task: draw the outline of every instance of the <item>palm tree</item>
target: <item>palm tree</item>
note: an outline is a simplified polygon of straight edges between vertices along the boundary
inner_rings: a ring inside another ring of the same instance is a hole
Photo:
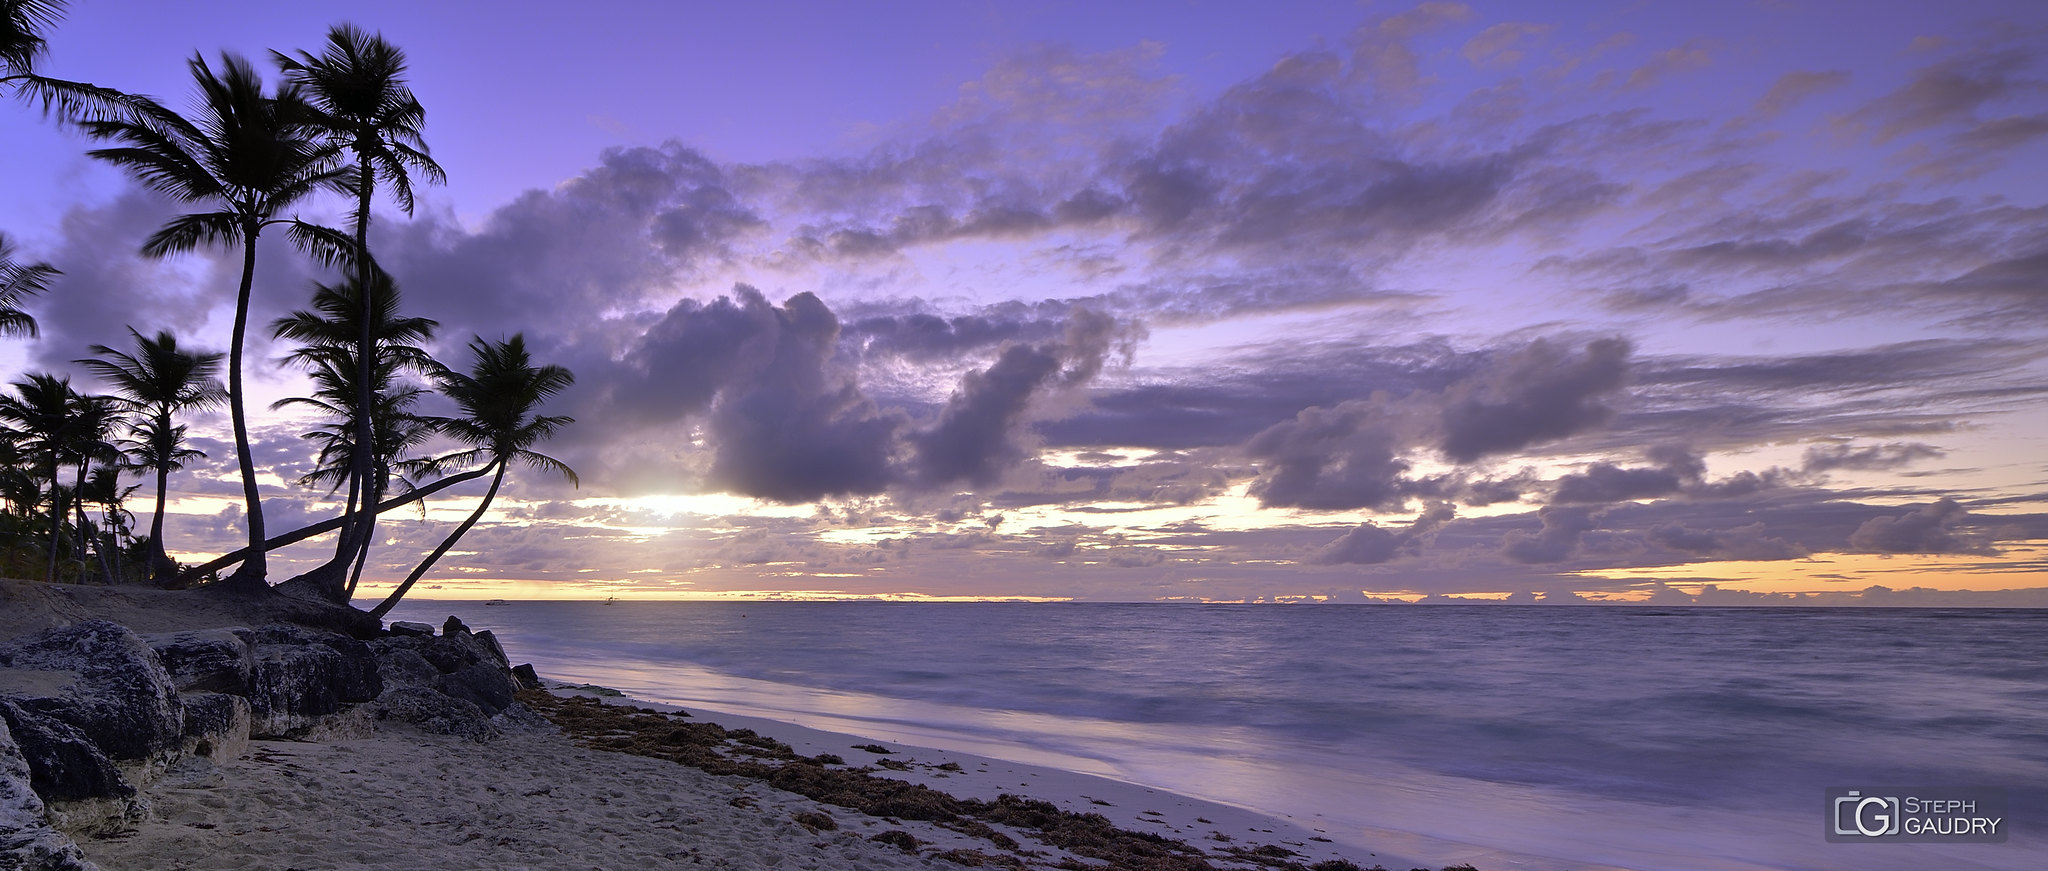
[[[75,515],[73,555],[79,566],[78,577],[84,579],[89,555],[89,544],[94,534],[86,514],[87,484],[93,469],[101,465],[122,466],[126,458],[113,441],[113,434],[124,422],[119,401],[112,397],[97,395],[74,395],[64,452],[74,467],[74,481],[68,492]]]
[[[388,274],[374,267],[368,272],[370,293],[365,294],[360,279],[333,286],[317,284],[313,311],[296,311],[272,323],[273,336],[303,343],[287,358],[310,369],[317,389],[314,396],[283,400],[278,405],[307,405],[341,423],[307,434],[323,444],[320,468],[312,478],[350,486],[335,557],[302,577],[316,592],[345,603],[350,563],[362,564],[374,531],[375,512],[390,466],[400,452],[426,438],[424,428],[406,411],[421,392],[395,383],[401,372],[430,373],[436,364],[418,343],[430,341],[439,323],[427,318],[398,316],[400,293]],[[358,358],[360,335],[371,336],[372,359],[366,364]],[[367,433],[372,451],[357,451]],[[362,463],[366,457],[371,465],[366,475]]]
[[[42,32],[57,21],[65,4],[64,0],[0,0],[0,88],[11,86],[25,99],[40,101],[46,114],[55,108],[61,118],[73,119],[88,111],[101,114],[126,108],[134,98],[116,91],[91,84],[50,78],[36,73],[35,66],[47,49],[47,41]]]
[[[0,234],[0,336],[16,336],[35,337],[38,331],[35,319],[19,307],[26,297],[46,290],[49,279],[62,273],[45,263],[22,264],[14,260],[15,250],[13,244],[4,234]]]
[[[146,338],[130,326],[135,348],[134,355],[95,343],[90,349],[97,357],[77,361],[103,379],[139,417],[132,429],[141,461],[156,474],[157,493],[150,534],[149,568],[152,579],[168,586],[176,576],[177,565],[169,557],[163,543],[168,478],[171,471],[182,468],[184,461],[205,454],[182,447],[185,428],[174,423],[174,416],[181,412],[218,407],[228,397],[217,376],[224,354],[181,349],[172,333],[161,331],[153,338]]]
[[[66,378],[46,373],[34,373],[12,384],[15,395],[0,397],[0,416],[18,427],[21,437],[19,444],[21,454],[40,467],[31,473],[36,480],[49,482],[49,569],[45,580],[55,581],[56,553],[61,539],[62,511],[59,496],[59,472],[66,443],[70,436],[71,415],[78,397]]]
[[[374,266],[368,252],[371,205],[379,178],[389,183],[396,203],[409,215],[415,207],[411,174],[416,171],[430,183],[444,183],[446,174],[432,158],[422,136],[425,111],[407,85],[405,53],[382,37],[346,23],[330,28],[326,47],[318,57],[302,51],[297,58],[273,51],[273,59],[293,82],[302,87],[327,138],[352,152],[356,161],[350,181],[356,200],[354,228],[358,286],[372,286]],[[377,498],[363,494],[375,459],[368,450],[358,450],[350,459],[348,510],[352,519],[344,519],[336,558],[361,560],[373,535]],[[372,369],[376,361],[372,325],[378,322],[370,308],[373,297],[363,296],[355,352],[357,366],[355,408],[374,410]],[[374,414],[358,414],[353,445],[375,445]]]
[[[147,185],[182,202],[215,204],[217,210],[177,216],[145,242],[143,254],[156,257],[192,250],[205,243],[241,245],[243,260],[229,356],[228,393],[252,553],[229,580],[229,588],[248,593],[265,588],[264,524],[245,412],[242,366],[258,239],[265,227],[290,222],[294,238],[334,260],[349,254],[346,241],[329,232],[279,215],[315,190],[334,186],[343,173],[335,169],[337,150],[318,141],[297,87],[288,83],[267,96],[254,66],[238,55],[224,54],[219,75],[197,54],[189,63],[201,96],[195,121],[148,101],[129,119],[90,121],[84,126],[93,138],[123,143],[120,147],[93,150],[90,155],[125,169]]]
[[[91,462],[109,457],[113,451],[106,438],[118,422],[118,408],[109,397],[81,396],[71,386],[68,377],[36,372],[13,384],[15,395],[0,397],[0,417],[18,426],[22,438],[18,446],[23,455],[34,458],[41,467],[36,476],[49,483],[49,541],[47,580],[54,582],[66,511],[60,472],[68,459],[78,464],[81,483]]]
[[[435,374],[440,391],[459,406],[462,417],[435,419],[438,431],[470,447],[436,460],[441,465],[470,465],[482,460],[495,467],[490,486],[475,510],[370,614],[381,619],[440,558],[475,525],[489,507],[504,480],[507,468],[514,462],[561,474],[573,484],[579,483],[573,470],[558,460],[530,450],[574,420],[565,416],[544,416],[535,413],[542,400],[570,386],[575,379],[569,370],[558,365],[533,366],[522,335],[517,334],[496,344],[477,337],[468,345],[475,359],[468,375],[444,369]]]

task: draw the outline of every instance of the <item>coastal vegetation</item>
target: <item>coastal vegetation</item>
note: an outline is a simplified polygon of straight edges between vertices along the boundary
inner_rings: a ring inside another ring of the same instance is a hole
[[[407,215],[415,208],[414,184],[446,181],[424,138],[426,110],[407,85],[405,54],[377,33],[344,23],[331,28],[319,53],[270,52],[278,73],[268,81],[256,63],[234,52],[188,60],[195,97],[182,111],[115,88],[43,76],[37,67],[66,5],[60,0],[0,0],[0,89],[99,144],[86,152],[186,208],[141,243],[142,255],[160,259],[213,248],[239,258],[233,323],[226,352],[193,348],[170,331],[129,325],[132,347],[90,346],[76,363],[102,383],[103,394],[63,373],[30,372],[10,383],[0,404],[0,572],[50,581],[202,586],[255,597],[281,592],[344,605],[358,589],[381,515],[468,481],[490,478],[479,504],[374,612],[386,613],[486,514],[514,465],[576,477],[569,467],[535,449],[572,420],[539,412],[540,403],[574,381],[568,369],[533,361],[522,335],[468,342],[474,366],[461,373],[433,359],[436,322],[403,312],[399,283],[369,248],[373,207],[381,193]],[[310,413],[319,420],[304,435],[312,470],[291,483],[326,493],[340,504],[321,521],[273,535],[268,527],[251,424],[245,369],[259,246],[266,231],[284,234],[315,267],[337,277],[308,287],[309,305],[271,323],[271,335],[291,348],[285,359],[306,372],[311,392],[272,404],[272,412]],[[193,416],[225,407],[230,418],[247,545],[198,566],[179,566],[176,524],[168,510],[173,476],[207,455],[189,443]],[[50,290],[63,265],[34,261],[0,233],[0,336],[37,339],[31,301]],[[313,570],[280,583],[269,572],[271,551],[334,532],[333,554]],[[302,220],[298,210],[325,197],[344,199],[351,224],[346,231]],[[153,504],[147,529],[138,529],[127,500],[147,483]],[[455,407],[454,415],[426,413],[436,402]]]

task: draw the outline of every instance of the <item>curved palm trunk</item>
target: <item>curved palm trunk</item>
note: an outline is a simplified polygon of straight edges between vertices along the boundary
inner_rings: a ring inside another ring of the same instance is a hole
[[[489,507],[504,478],[505,464],[500,462],[489,489],[477,509],[455,530],[382,602],[369,612],[372,617],[380,619],[392,609],[421,577],[465,534],[474,526]]]
[[[263,516],[246,419],[242,373],[246,330],[250,306],[256,257],[256,246],[260,228],[245,225],[243,234],[245,245],[244,260],[231,341],[229,368],[229,403],[246,507],[245,517],[251,542],[249,554],[240,567],[226,582],[226,586],[237,592],[254,592],[267,589],[267,565],[262,544],[265,540]]]
[[[361,145],[357,146],[358,183],[355,234],[356,279],[361,301],[359,334],[357,338],[356,437],[350,459],[349,494],[334,555],[327,562],[302,576],[312,581],[316,589],[333,601],[346,602],[354,586],[352,572],[359,575],[361,562],[367,551],[375,521],[375,498],[367,495],[374,451],[374,408],[370,382],[374,349],[374,295],[371,291],[372,263],[368,253],[367,240],[374,180],[368,160]]]
[[[170,586],[176,579],[176,565],[168,556],[163,540],[169,469],[168,465],[161,463],[156,465],[157,492],[151,526],[151,543],[148,561],[151,580],[161,586]]]
[[[493,470],[493,464],[445,478],[401,496],[378,503],[375,508],[379,512],[385,512],[423,499],[448,487],[490,474]],[[264,541],[263,550],[275,550],[339,528],[344,519],[337,517],[306,526]],[[217,571],[247,559],[254,548],[246,547],[225,554],[208,562],[182,571],[179,576],[180,584],[188,584],[207,574]]]

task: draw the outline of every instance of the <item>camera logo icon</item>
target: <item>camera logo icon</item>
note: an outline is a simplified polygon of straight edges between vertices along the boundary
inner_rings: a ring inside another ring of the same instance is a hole
[[[1901,803],[1898,797],[1862,796],[1858,790],[1852,790],[1833,799],[1833,833],[1840,836],[1860,836],[1873,838],[1900,835],[1902,822]]]

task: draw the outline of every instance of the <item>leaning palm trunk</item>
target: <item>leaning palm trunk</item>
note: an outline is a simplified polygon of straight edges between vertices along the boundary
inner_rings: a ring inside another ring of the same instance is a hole
[[[421,500],[448,487],[490,474],[493,470],[492,465],[443,478],[433,483],[377,504],[376,511],[384,512]],[[344,518],[336,517],[300,528],[264,541],[262,550],[276,550],[337,529],[343,524]],[[179,575],[180,585],[188,585],[202,577],[247,559],[254,548],[244,547],[183,571]]]
[[[372,617],[380,619],[399,603],[417,581],[465,534],[477,523],[489,507],[505,476],[505,464],[500,462],[489,489],[475,511],[455,530],[384,600],[369,612]]]
[[[253,592],[266,589],[267,565],[264,550],[256,546],[265,541],[263,517],[245,411],[245,395],[242,377],[246,330],[251,299],[256,258],[256,246],[261,224],[246,220],[243,227],[244,258],[231,341],[229,365],[229,402],[238,463],[246,506],[245,518],[253,551],[226,583],[228,588],[237,592]]]
[[[175,581],[177,566],[169,557],[163,543],[169,469],[168,465],[160,463],[156,466],[157,492],[152,519],[150,536],[149,571],[151,580],[161,586],[168,586]]]

